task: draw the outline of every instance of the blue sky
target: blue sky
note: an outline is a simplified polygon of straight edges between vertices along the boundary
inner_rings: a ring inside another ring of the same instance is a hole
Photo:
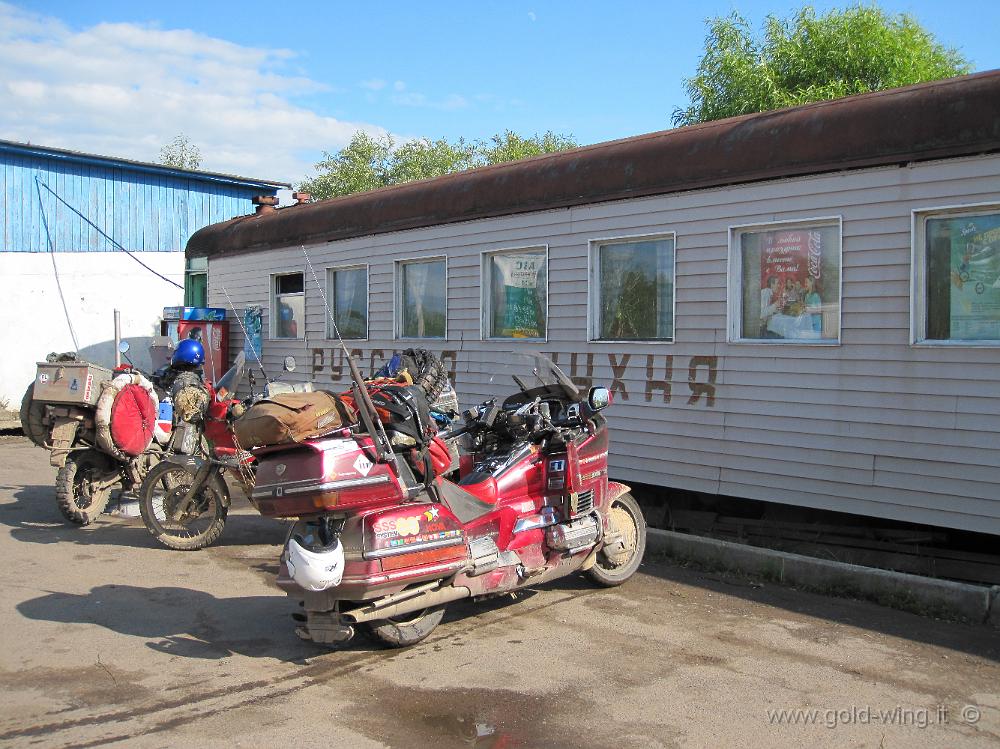
[[[0,2],[0,137],[144,160],[156,160],[160,146],[182,131],[203,150],[203,168],[295,182],[308,175],[322,151],[339,149],[357,129],[406,137],[483,138],[508,128],[524,134],[553,130],[592,143],[668,128],[673,109],[686,103],[682,80],[693,73],[702,50],[707,17],[738,10],[757,23],[769,12],[787,16],[797,6],[762,2],[642,3],[552,2],[409,3],[203,2],[138,3],[106,0],[98,4],[62,1]],[[979,71],[1000,67],[1000,3],[919,1],[881,4],[889,12],[910,12],[947,44],[961,49]],[[844,5],[816,2],[819,9]]]

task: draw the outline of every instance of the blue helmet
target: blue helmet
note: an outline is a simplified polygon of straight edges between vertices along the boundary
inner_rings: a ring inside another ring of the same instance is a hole
[[[192,339],[186,339],[180,342],[171,360],[171,365],[201,365],[205,359],[204,349],[201,343]]]

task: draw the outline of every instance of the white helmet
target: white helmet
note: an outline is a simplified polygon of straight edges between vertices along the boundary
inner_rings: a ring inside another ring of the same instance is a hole
[[[345,558],[342,544],[336,539],[329,545],[317,551],[304,548],[294,537],[288,541],[286,563],[293,580],[304,589],[318,592],[340,584],[344,572]]]

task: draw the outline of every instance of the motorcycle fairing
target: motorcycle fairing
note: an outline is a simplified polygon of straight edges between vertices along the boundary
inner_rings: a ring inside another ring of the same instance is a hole
[[[495,510],[496,506],[496,481],[491,478],[487,480],[492,484],[493,501],[484,501],[484,499],[449,481],[438,479],[437,486],[443,502],[462,523],[466,524]]]

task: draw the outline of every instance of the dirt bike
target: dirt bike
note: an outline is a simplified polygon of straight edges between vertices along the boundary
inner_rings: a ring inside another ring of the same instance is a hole
[[[435,434],[415,386],[374,386],[364,381],[350,359],[353,387],[348,399],[356,410],[357,422],[314,441],[255,449],[257,467],[253,498],[263,516],[295,519],[281,556],[277,584],[302,605],[297,635],[327,645],[348,642],[360,625],[388,646],[401,647],[419,642],[439,624],[450,601],[499,595],[584,570],[598,585],[613,586],[625,582],[639,568],[645,547],[645,521],[627,486],[607,480],[608,426],[601,412],[611,402],[608,388],[595,387],[585,394],[547,358],[538,354],[517,358],[528,365],[512,377],[521,390],[498,404],[495,399],[465,413],[463,425],[445,434]],[[465,440],[457,473],[441,437]]]
[[[25,392],[19,411],[23,433],[36,445],[50,450],[50,464],[59,468],[55,484],[57,506],[66,520],[79,525],[87,525],[103,512],[116,487],[127,493],[139,485],[150,468],[157,463],[169,435],[158,420],[159,398],[152,381],[130,362],[110,370],[78,358],[75,352],[48,355],[46,362],[38,362],[35,379]],[[123,341],[119,349],[127,358],[128,344]]]
[[[140,513],[145,526],[157,541],[171,549],[192,550],[204,548],[222,535],[231,501],[227,473],[233,477],[234,482],[246,488],[252,485],[253,461],[251,454],[239,449],[229,426],[234,410],[244,407],[244,401],[234,396],[243,378],[246,358],[241,351],[232,367],[215,383],[204,381],[197,375],[177,378],[172,384],[173,419],[170,437],[162,460],[146,474],[139,488]]]

